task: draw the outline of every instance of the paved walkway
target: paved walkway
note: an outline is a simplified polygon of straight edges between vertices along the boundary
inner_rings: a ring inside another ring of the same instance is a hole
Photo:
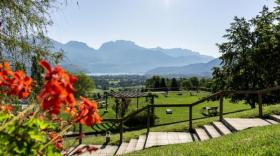
[[[210,124],[202,126],[203,127],[196,128],[194,133],[186,132],[150,132],[146,139],[146,135],[142,135],[137,139],[131,139],[128,143],[124,142],[119,147],[117,146],[105,145],[107,146],[95,145],[95,147],[100,148],[96,151],[91,153],[87,152],[83,153],[82,156],[105,156],[120,155],[156,146],[161,146],[165,145],[174,144],[186,143],[196,141],[202,141],[214,138],[233,133],[234,132],[239,131],[250,128],[261,126],[265,126],[274,124],[278,124],[280,121],[280,115],[270,115],[270,119],[252,118],[248,119],[240,118],[226,118],[221,122],[214,122]],[[80,145],[79,147],[86,146],[84,145]],[[72,154],[76,149],[71,152]]]

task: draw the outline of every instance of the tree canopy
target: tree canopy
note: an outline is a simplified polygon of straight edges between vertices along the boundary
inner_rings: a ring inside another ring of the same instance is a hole
[[[13,65],[17,64],[26,65],[27,63],[31,64],[32,56],[39,54],[49,59],[57,58],[57,54],[52,54],[48,52],[50,48],[48,43],[48,39],[45,35],[47,26],[51,25],[52,23],[49,13],[52,7],[57,7],[60,0],[2,0],[0,2],[0,61],[6,60],[10,61]]]
[[[90,96],[91,91],[95,88],[95,84],[92,78],[83,73],[79,73],[75,75],[75,77],[76,75],[78,79],[77,81],[74,85],[74,86],[76,90],[75,96],[77,97],[82,96],[87,97],[85,96]]]
[[[265,5],[261,12],[256,16],[249,20],[242,18],[235,17],[233,22],[231,23],[224,36],[225,42],[218,45],[219,51],[223,54],[220,58],[222,61],[221,68],[215,68],[213,71],[213,87],[214,91],[223,89],[234,90],[252,90],[268,88],[280,84],[280,66],[279,62],[280,58],[280,36],[279,13],[277,8],[271,12]],[[240,95],[231,97],[233,101],[244,99],[254,108],[257,97],[254,95]],[[269,102],[268,98],[265,98]]]

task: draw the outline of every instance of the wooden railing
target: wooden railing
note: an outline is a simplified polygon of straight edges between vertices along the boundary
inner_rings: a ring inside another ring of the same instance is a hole
[[[203,98],[199,100],[192,103],[186,104],[150,104],[142,108],[141,108],[134,112],[122,118],[118,119],[105,119],[105,121],[119,122],[120,139],[120,143],[122,143],[123,139],[123,128],[124,122],[131,118],[132,117],[144,111],[147,111],[148,115],[147,120],[147,132],[146,134],[147,136],[150,130],[150,118],[154,108],[173,107],[187,107],[189,110],[189,115],[188,119],[189,123],[189,131],[193,131],[193,107],[211,99],[215,98],[219,98],[219,118],[220,122],[223,118],[224,110],[224,98],[226,95],[233,94],[246,94],[244,95],[252,94],[256,94],[258,97],[258,102],[259,116],[263,118],[263,110],[262,95],[272,91],[275,91],[280,90],[280,86],[276,86],[276,87],[269,88],[261,90],[255,90],[239,91],[227,90],[218,92]],[[82,133],[82,127],[80,127],[79,135],[83,134]],[[81,145],[82,141],[82,137],[81,136],[79,142]]]

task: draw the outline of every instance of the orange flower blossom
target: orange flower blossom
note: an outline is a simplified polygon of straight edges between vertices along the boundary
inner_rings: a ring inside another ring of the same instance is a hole
[[[79,97],[84,101],[81,102],[79,106],[79,110],[80,110],[77,116],[76,117],[76,121],[81,123],[82,124],[89,126],[90,126],[95,123],[101,123],[101,118],[97,113],[97,106],[96,101],[92,101],[92,102],[87,99],[83,97]]]
[[[32,89],[32,78],[26,76],[24,72],[19,70],[20,71],[13,72],[10,68],[10,67],[9,63],[5,62],[4,61],[3,66],[1,63],[0,68],[0,87],[4,87],[1,90],[2,93],[9,95],[17,96],[20,98],[27,98],[29,95]]]
[[[74,76],[69,74],[63,69],[59,66],[55,66],[53,69],[50,65],[50,64],[45,61],[40,61],[40,65],[46,70],[45,79],[46,81],[43,87],[43,88],[38,96],[38,98],[41,103],[43,110],[48,110],[50,114],[59,114],[62,105],[63,103],[66,109],[66,106],[72,108],[75,106],[76,101],[74,97],[74,93],[75,91],[73,87],[73,85],[76,81],[78,79]]]

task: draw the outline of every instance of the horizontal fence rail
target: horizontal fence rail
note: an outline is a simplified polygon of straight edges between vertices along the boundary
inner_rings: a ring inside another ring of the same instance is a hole
[[[238,91],[232,90],[225,90],[217,92],[192,103],[186,104],[153,104],[153,103],[141,108],[134,112],[124,117],[117,119],[103,119],[103,122],[114,122],[119,124],[120,140],[120,144],[122,143],[123,137],[123,126],[124,122],[136,115],[142,112],[146,111],[148,112],[147,125],[147,136],[150,130],[150,117],[153,112],[154,114],[154,108],[176,107],[184,107],[188,108],[189,112],[189,120],[185,120],[189,122],[189,131],[193,131],[192,124],[193,120],[193,107],[211,99],[215,98],[219,98],[219,120],[223,120],[224,110],[223,103],[225,95],[238,94],[246,94],[244,95],[250,94],[254,94],[258,96],[259,114],[260,117],[264,116],[263,115],[262,98],[262,94],[265,94],[274,91],[280,90],[280,86],[275,86],[277,87],[266,88],[268,89],[254,90],[242,90]],[[81,132],[82,128],[81,126],[80,129],[79,133],[81,134],[71,134],[68,136],[73,136],[77,135],[81,136],[82,130]],[[82,143],[82,137],[79,138],[79,143]],[[87,132],[87,134],[93,134],[95,133],[90,132]]]

